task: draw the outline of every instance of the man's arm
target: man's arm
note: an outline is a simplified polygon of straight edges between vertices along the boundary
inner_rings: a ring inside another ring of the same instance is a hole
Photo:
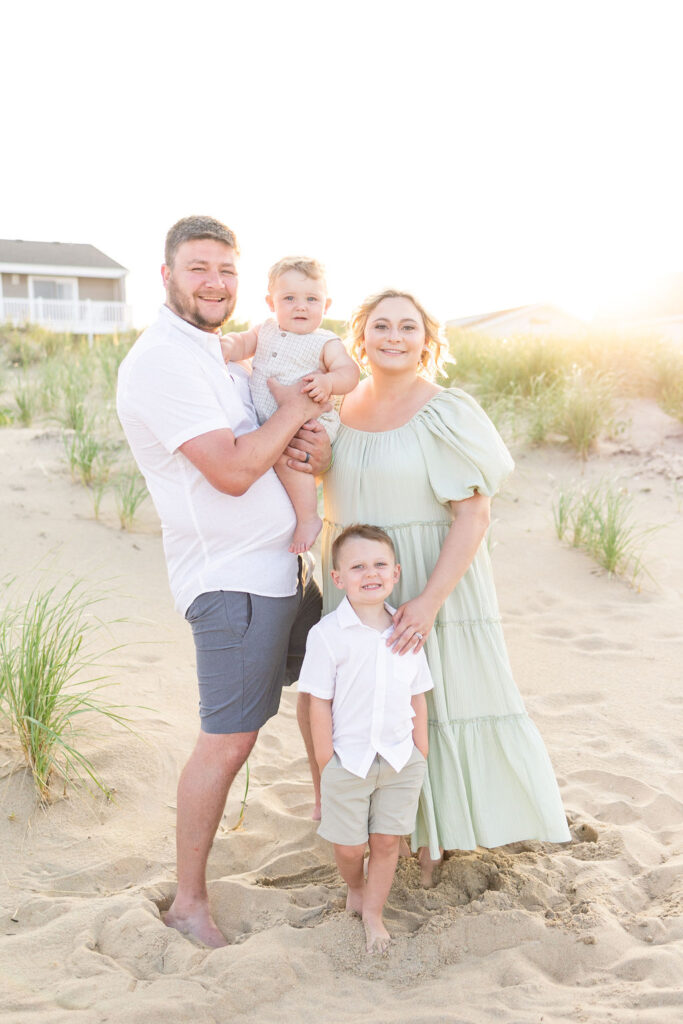
[[[310,694],[310,725],[316,761],[321,772],[332,757],[333,753],[332,700],[320,698]]]
[[[259,428],[237,438],[228,427],[207,432],[180,444],[179,449],[218,491],[235,496],[243,495],[255,481],[274,465],[291,438],[308,419],[320,412],[320,406],[301,391],[299,383],[286,387],[278,386],[279,409]]]
[[[288,466],[298,471],[319,477],[330,467],[332,460],[332,449],[327,432],[317,418],[305,423],[294,436],[285,450]]]

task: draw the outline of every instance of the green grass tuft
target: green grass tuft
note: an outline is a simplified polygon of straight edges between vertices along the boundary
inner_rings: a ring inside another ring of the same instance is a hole
[[[55,587],[34,591],[23,605],[6,604],[0,610],[0,700],[3,710],[18,738],[42,802],[50,801],[50,781],[55,775],[62,778],[65,788],[70,779],[90,780],[108,796],[110,792],[91,761],[78,747],[81,727],[91,713],[128,727],[120,706],[104,701],[100,695],[103,677],[79,679],[83,672],[100,664],[100,656],[90,653],[89,636],[101,625],[93,617],[93,607],[101,599],[88,595],[81,582],[74,582],[65,593],[58,593]]]
[[[645,570],[642,558],[647,536],[659,527],[643,528],[636,524],[633,517],[633,500],[626,490],[611,482],[597,484],[593,488],[575,487],[560,489],[553,503],[553,514],[557,536],[561,540],[568,540],[571,545],[586,551],[602,567],[609,573],[621,576],[633,584]]]

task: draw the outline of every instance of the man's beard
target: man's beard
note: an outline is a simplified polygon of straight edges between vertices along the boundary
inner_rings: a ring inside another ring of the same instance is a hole
[[[222,327],[229,319],[235,307],[235,297],[226,296],[226,305],[223,311],[218,315],[216,320],[207,320],[194,305],[190,305],[182,294],[176,288],[171,278],[167,283],[167,303],[172,310],[183,319],[201,330],[213,332]]]

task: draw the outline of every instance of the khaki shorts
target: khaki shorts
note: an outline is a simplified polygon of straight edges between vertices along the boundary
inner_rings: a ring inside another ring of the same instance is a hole
[[[344,769],[336,752],[325,766],[321,775],[322,815],[318,834],[332,843],[343,845],[359,845],[367,842],[369,834],[404,835],[411,833],[414,827],[418,803],[426,768],[426,761],[420,751],[415,747],[406,765],[397,773],[381,755],[376,756],[365,780]]]

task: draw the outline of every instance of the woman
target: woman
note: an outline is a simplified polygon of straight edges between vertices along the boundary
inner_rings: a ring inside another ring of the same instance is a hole
[[[387,290],[366,300],[352,319],[353,353],[369,374],[344,400],[333,463],[324,478],[325,518],[322,546],[325,614],[336,606],[340,595],[329,579],[330,547],[337,534],[353,521],[380,525],[394,540],[403,573],[391,599],[396,603],[394,646],[406,656],[424,646],[435,685],[429,701],[429,759],[411,846],[419,851],[424,884],[431,884],[433,867],[441,860],[443,849],[494,847],[526,838],[564,843],[570,838],[553,770],[540,735],[528,717],[512,676],[502,632],[487,545],[482,543],[489,523],[490,500],[514,465],[496,429],[474,400],[460,389],[443,389],[432,382],[446,349],[437,325],[410,294]],[[306,697],[302,694],[299,721],[308,740]]]

